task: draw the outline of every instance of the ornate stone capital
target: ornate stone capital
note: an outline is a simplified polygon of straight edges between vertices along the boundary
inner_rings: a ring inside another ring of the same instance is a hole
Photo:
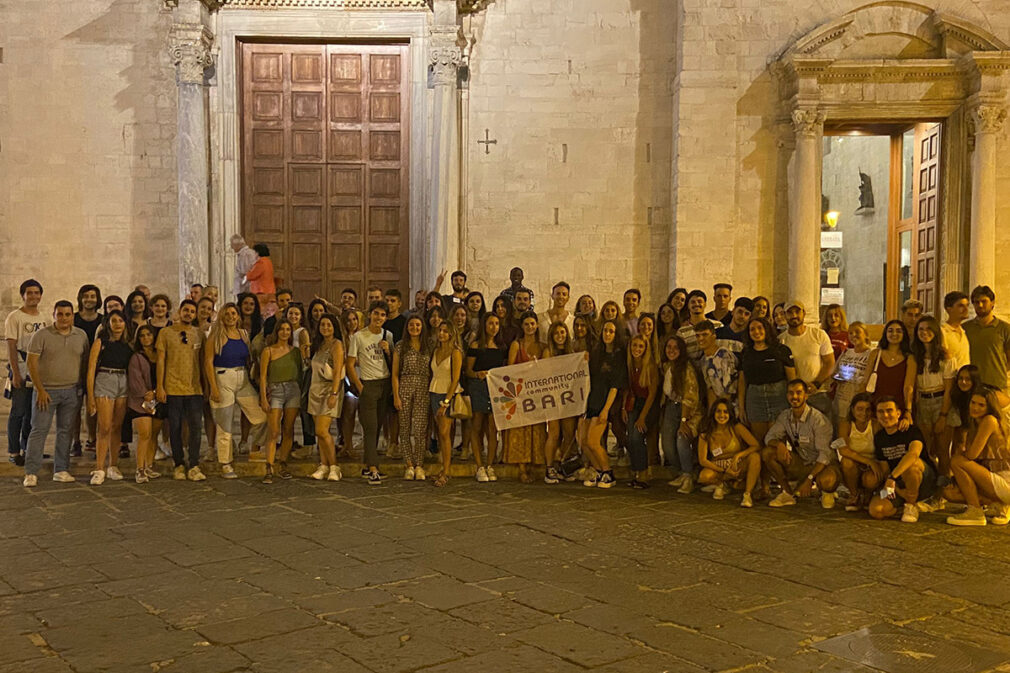
[[[216,11],[230,0],[200,0],[207,8],[211,12]],[[163,0],[163,4],[166,9],[173,9],[177,7],[179,3],[179,0]]]
[[[462,54],[459,43],[459,29],[455,26],[432,26],[431,31],[431,40],[429,50],[429,64],[432,69],[432,84],[437,85],[454,85],[457,80],[457,70],[462,61]]]
[[[212,38],[208,31],[201,25],[176,24],[171,30],[169,52],[173,63],[177,68],[179,83],[189,83],[202,84],[204,80],[204,71],[214,63],[209,49],[212,43]]]
[[[972,117],[975,133],[998,133],[1002,128],[1007,116],[1007,111],[1005,107],[993,104],[980,104],[972,110]]]
[[[793,111],[791,116],[796,136],[813,137],[823,134],[823,125],[827,115],[823,111],[807,108],[798,108]]]

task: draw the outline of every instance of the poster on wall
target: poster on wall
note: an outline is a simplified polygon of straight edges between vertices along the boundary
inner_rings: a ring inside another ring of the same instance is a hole
[[[832,287],[823,287],[821,290],[821,305],[835,304],[844,305],[844,297],[845,293],[844,288]]]

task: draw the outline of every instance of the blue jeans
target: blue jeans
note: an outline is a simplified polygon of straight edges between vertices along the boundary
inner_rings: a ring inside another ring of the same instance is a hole
[[[188,468],[199,466],[201,442],[202,438],[203,399],[202,395],[167,395],[167,401],[170,443],[175,466],[186,466],[186,461],[183,449],[183,437],[182,428],[184,421],[189,429],[189,459]]]
[[[81,403],[81,388],[76,386],[69,388],[47,390],[51,401],[45,410],[38,408],[37,397],[33,388],[30,403],[32,411],[31,420],[31,429],[26,448],[25,471],[26,475],[36,475],[42,466],[44,445],[55,415],[57,424],[54,458],[54,472],[68,471],[70,462],[71,432],[75,416],[80,413]]]
[[[682,414],[681,403],[668,401],[663,411],[661,430],[661,445],[665,460],[668,466],[683,473],[693,474],[695,470],[695,457],[691,440],[679,433]]]
[[[12,454],[25,453],[27,449],[28,439],[32,426],[33,389],[22,386],[21,388],[11,388],[11,406],[8,423],[8,452]]]

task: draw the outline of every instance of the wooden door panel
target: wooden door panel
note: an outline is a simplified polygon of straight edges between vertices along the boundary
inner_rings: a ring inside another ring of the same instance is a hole
[[[935,313],[939,308],[937,304],[938,295],[937,282],[937,239],[939,192],[941,124],[924,125],[919,148],[920,153],[918,169],[919,175],[919,187],[916,226],[916,260],[915,297],[924,304],[926,313]]]
[[[302,300],[323,291],[335,300],[345,286],[362,293],[370,283],[407,290],[409,225],[408,126],[408,62],[406,45],[242,44],[242,73],[243,195],[242,228],[250,241],[270,244],[277,274]]]

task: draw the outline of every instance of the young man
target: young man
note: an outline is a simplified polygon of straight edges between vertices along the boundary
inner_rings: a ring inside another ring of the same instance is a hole
[[[525,288],[524,288],[517,291],[514,296],[514,315],[517,320],[520,319],[523,314],[532,309],[532,292]]]
[[[359,398],[359,418],[364,432],[364,461],[367,467],[367,478],[370,485],[381,485],[383,476],[379,471],[378,444],[378,433],[383,424],[387,405],[392,390],[391,385],[392,335],[383,328],[389,308],[384,302],[377,302],[369,307],[369,322],[366,329],[359,330],[351,337],[345,367],[351,383]]]
[[[54,324],[35,332],[28,348],[27,367],[34,385],[32,400],[32,429],[28,439],[26,453],[24,487],[37,486],[37,475],[43,460],[43,448],[55,415],[57,422],[53,480],[57,482],[75,482],[69,472],[72,420],[80,414],[82,383],[89,346],[88,339],[84,331],[73,326],[74,315],[73,304],[62,299],[55,304]]]
[[[26,361],[27,351],[33,336],[40,330],[48,325],[48,320],[39,313],[38,307],[43,294],[43,288],[37,280],[29,279],[22,283],[18,290],[23,302],[21,307],[13,311],[7,316],[5,324],[5,337],[7,341],[9,378],[11,406],[8,422],[8,443],[9,461],[18,465],[24,465],[28,439],[31,430],[32,400],[33,392]]]
[[[401,309],[403,309],[401,292],[397,289],[393,288],[385,291],[385,301],[389,309],[389,317],[383,326],[392,334],[394,344],[398,343],[402,338],[408,314]]]
[[[235,233],[231,238],[230,243],[231,249],[236,254],[235,265],[235,273],[233,281],[233,293],[236,297],[241,293],[250,292],[250,283],[246,280],[245,276],[252,268],[258,257],[255,251],[248,246],[241,235]]]
[[[780,342],[789,347],[794,357],[797,377],[807,382],[809,398],[806,403],[822,412],[826,417],[831,418],[831,402],[827,394],[827,387],[835,366],[834,352],[828,335],[819,327],[805,325],[805,307],[800,301],[794,300],[786,303],[785,307],[788,330],[780,335]]]
[[[718,344],[715,327],[710,321],[705,320],[693,326],[696,335],[698,347],[701,351],[700,368],[706,391],[709,407],[719,398],[728,398],[735,407],[737,403],[738,391],[738,362],[736,354]]]
[[[167,404],[171,448],[175,465],[174,479],[200,481],[206,478],[199,466],[203,412],[203,398],[200,355],[204,339],[203,331],[192,324],[196,318],[197,304],[187,298],[181,302],[179,309],[179,320],[159,331],[157,342],[157,371],[156,394],[159,402]],[[186,457],[183,451],[183,436],[182,429],[184,422],[188,428],[188,472]]]
[[[466,287],[467,275],[461,270],[456,270],[451,275],[450,279],[452,292],[449,294],[442,295],[442,305],[447,312],[457,304],[463,304],[467,295],[470,290]],[[433,291],[439,292],[444,281],[445,270],[438,277]]]
[[[729,321],[730,308],[733,286],[727,283],[716,283],[713,287],[713,299],[715,308],[704,316],[709,320],[716,322],[725,323]]]
[[[286,288],[279,288],[275,295],[275,299],[277,306],[277,311],[263,322],[263,332],[264,338],[272,333],[277,322],[291,303],[293,298],[293,291]]]
[[[560,281],[553,286],[551,295],[552,301],[552,307],[538,316],[539,339],[546,344],[548,337],[548,331],[551,325],[556,322],[562,322],[568,327],[570,337],[573,331],[574,315],[565,308],[570,298],[570,285],[564,281]]]
[[[893,516],[901,507],[902,511],[901,522],[915,523],[920,515],[916,503],[930,497],[935,489],[936,475],[930,461],[922,459],[923,436],[919,428],[914,425],[903,431],[898,428],[901,414],[894,397],[884,395],[876,402],[876,416],[881,428],[874,436],[875,455],[886,475],[882,485],[884,490],[874,495],[869,504],[869,514],[877,520]]]
[[[195,283],[191,285],[189,294],[189,298],[194,302],[199,302],[203,295],[204,286],[199,283]]]
[[[372,304],[383,300],[383,290],[379,286],[374,285],[367,287],[366,294],[367,303],[370,307]]]
[[[962,324],[968,317],[970,304],[968,295],[959,291],[953,291],[946,294],[944,298],[944,308],[948,318],[941,325],[944,345],[947,355],[951,359],[955,372],[971,362],[969,341]]]
[[[687,354],[696,367],[702,356],[702,352],[697,342],[694,326],[705,320],[705,312],[707,297],[703,291],[696,289],[688,293],[687,304],[689,314],[687,323],[678,329],[677,334],[684,340],[687,347]]]
[[[418,315],[423,316],[425,311],[425,302],[427,293],[423,290],[419,290],[415,292],[414,301],[414,306],[410,313],[412,315]]]
[[[920,301],[913,299],[909,299],[902,304],[901,311],[901,319],[905,326],[910,336],[915,334],[915,327],[918,320],[922,317],[923,311],[923,306]]]
[[[977,366],[982,383],[990,388],[1003,391],[1007,388],[1007,362],[1010,349],[1010,324],[996,317],[994,311],[995,294],[989,286],[978,286],[972,290],[970,299],[975,309],[976,317],[964,323],[963,328],[969,342],[971,363]]]
[[[636,288],[631,288],[626,291],[623,296],[623,302],[624,312],[622,316],[628,330],[630,336],[635,336],[638,332],[638,310],[641,300],[641,292]]]
[[[533,299],[533,291],[523,285],[524,273],[522,269],[518,267],[513,267],[510,272],[510,279],[511,285],[499,293],[499,296],[505,296],[511,299],[515,305],[516,297],[516,293],[521,290],[526,290],[529,294],[531,306]]]
[[[743,350],[748,322],[752,314],[754,306],[753,301],[746,297],[741,297],[735,300],[730,320],[716,331],[716,336],[723,346],[735,353],[739,353]]]
[[[808,404],[807,383],[801,379],[792,379],[787,386],[787,400],[790,408],[781,412],[764,439],[765,447],[762,452],[762,461],[765,468],[783,489],[769,504],[772,508],[796,505],[796,497],[810,497],[814,484],[820,489],[822,508],[831,509],[835,503],[835,492],[840,482],[841,474],[836,462],[835,451],[831,447],[833,429],[826,416]],[[794,488],[792,481],[798,482]]]
[[[103,319],[102,314],[97,310],[101,303],[101,295],[100,290],[96,285],[86,284],[79,289],[77,296],[77,304],[78,312],[74,314],[74,326],[84,331],[88,338],[89,344],[93,343],[96,332]],[[75,419],[72,430],[73,444],[71,451],[71,457],[79,457],[83,455],[80,438],[81,422],[79,414]],[[96,416],[86,415],[86,422],[88,433],[87,443],[89,450],[94,450],[96,434]]]

